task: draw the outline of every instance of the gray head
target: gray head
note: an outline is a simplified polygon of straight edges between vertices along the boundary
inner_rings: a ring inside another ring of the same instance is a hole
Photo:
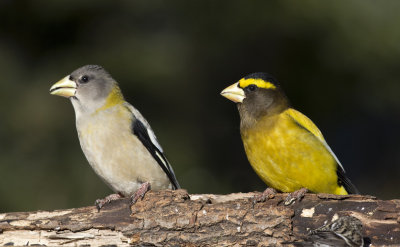
[[[111,76],[105,69],[98,65],[86,65],[77,69],[53,85],[50,89],[50,94],[66,97],[70,99],[74,107],[77,116],[81,114],[93,112],[105,105],[110,96],[118,96],[116,97],[112,97],[114,101],[124,100],[123,99],[116,81]]]

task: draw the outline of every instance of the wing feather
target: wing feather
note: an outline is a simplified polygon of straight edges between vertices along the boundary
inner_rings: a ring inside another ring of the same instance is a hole
[[[321,132],[315,124],[306,116],[300,112],[294,109],[290,108],[285,112],[297,123],[297,124],[311,133],[321,142],[328,151],[334,158],[338,165],[337,174],[339,182],[343,184],[347,192],[353,194],[357,194],[359,193],[355,186],[350,181],[345,174],[345,172],[344,168],[325,140]]]
[[[172,168],[164,154],[162,149],[153,131],[148,123],[145,119],[140,113],[140,112],[131,105],[126,102],[126,107],[131,111],[134,117],[132,124],[132,130],[133,134],[137,136],[138,138],[157,162],[165,173],[169,179],[175,189],[179,189],[180,186],[177,180],[174,172]]]
[[[343,170],[344,172],[344,168],[325,140],[321,132],[315,124],[306,116],[300,112],[294,109],[290,108],[286,111],[291,118],[302,127],[313,134],[325,147],[330,153],[334,158],[339,165]]]

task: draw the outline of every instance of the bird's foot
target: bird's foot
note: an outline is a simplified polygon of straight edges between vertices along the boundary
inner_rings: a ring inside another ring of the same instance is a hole
[[[138,190],[132,195],[131,200],[131,205],[135,204],[139,199],[143,199],[144,195],[151,189],[151,186],[149,182],[144,182],[146,183],[142,183]]]
[[[298,190],[291,193],[287,196],[283,204],[287,206],[290,205],[296,201],[300,201],[305,195],[308,191],[308,189],[304,188],[302,188]]]
[[[272,188],[268,188],[260,195],[254,196],[253,201],[254,203],[265,202],[267,200],[274,198],[277,193],[278,192],[274,189]]]
[[[123,196],[119,194],[111,194],[106,197],[102,199],[98,199],[95,201],[95,205],[98,210],[99,212],[101,208],[106,204],[111,202],[112,201],[122,198]]]

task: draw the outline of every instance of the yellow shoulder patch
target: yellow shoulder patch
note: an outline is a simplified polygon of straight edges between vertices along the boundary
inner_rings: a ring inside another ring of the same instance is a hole
[[[315,136],[323,143],[327,143],[326,142],[321,132],[315,124],[306,116],[300,112],[294,109],[290,108],[288,109],[284,112],[296,121],[296,122],[309,131]]]
[[[242,78],[243,79],[239,80],[239,86],[242,88],[244,88],[252,84],[253,84],[260,88],[269,89],[276,89],[276,86],[272,83],[271,82],[260,79],[256,79],[252,78],[248,79]]]

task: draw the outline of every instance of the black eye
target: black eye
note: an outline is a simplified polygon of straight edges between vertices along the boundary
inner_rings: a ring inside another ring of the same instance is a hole
[[[257,86],[253,84],[252,84],[247,87],[249,91],[255,91],[257,88]]]
[[[89,80],[88,76],[85,75],[81,77],[81,81],[84,83],[87,83]]]

